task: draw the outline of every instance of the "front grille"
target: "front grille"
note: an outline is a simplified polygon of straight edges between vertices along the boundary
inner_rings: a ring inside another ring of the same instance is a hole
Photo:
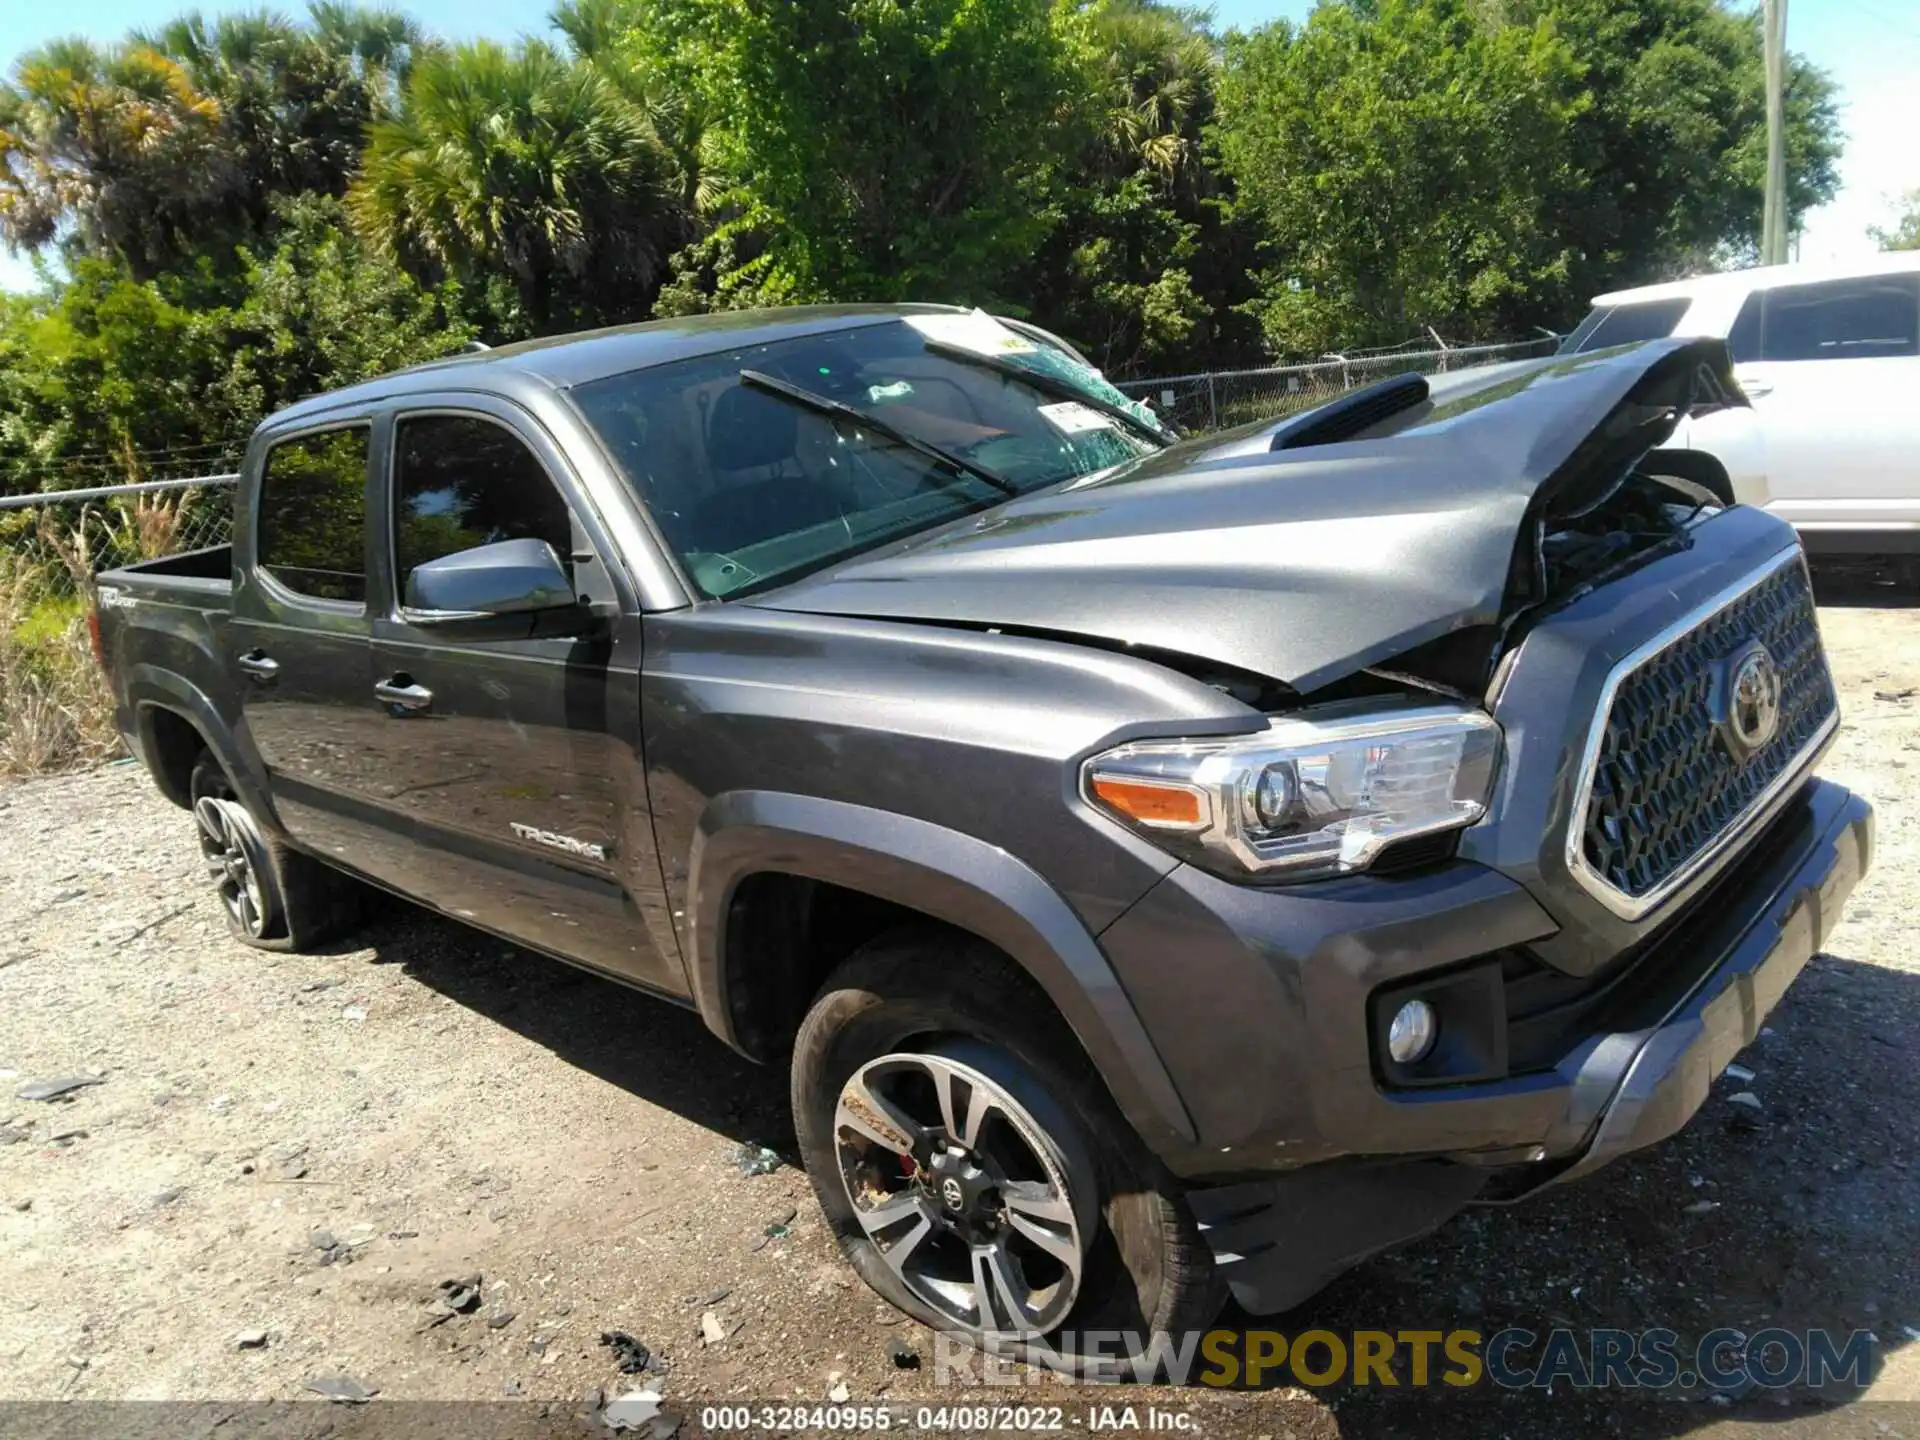
[[[1804,565],[1796,556],[1637,663],[1617,682],[1595,756],[1581,834],[1581,854],[1590,877],[1631,902],[1646,902],[1683,873],[1795,766],[1836,714],[1837,702],[1817,627],[1813,598]],[[1716,725],[1714,703],[1730,659],[1757,639],[1770,653],[1780,676],[1780,720],[1772,740],[1742,758]]]

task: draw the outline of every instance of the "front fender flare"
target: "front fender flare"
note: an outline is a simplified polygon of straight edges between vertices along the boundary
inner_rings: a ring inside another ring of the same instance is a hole
[[[1080,1041],[1129,1121],[1153,1149],[1197,1140],[1196,1131],[1166,1069],[1103,951],[1065,899],[1033,869],[997,846],[913,817],[833,800],[769,791],[732,791],[712,798],[697,825],[689,866],[689,912],[694,998],[706,1023],[723,1039],[735,1044],[725,974],[725,920],[736,885],[750,873],[777,872],[827,882],[900,904],[979,936],[1003,950],[1041,985]]]

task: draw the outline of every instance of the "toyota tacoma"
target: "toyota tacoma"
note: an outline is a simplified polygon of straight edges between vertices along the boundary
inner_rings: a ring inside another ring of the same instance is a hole
[[[789,1069],[797,1143],[830,1227],[873,1289],[929,1326],[1029,1352],[1048,1336],[1204,1326],[1228,1292],[1258,1313],[1295,1307],[1342,1270],[1461,1211],[1561,1185],[1681,1128],[1829,932],[1871,856],[1870,806],[1813,773],[1840,720],[1796,534],[1666,441],[1690,414],[1744,403],[1719,340],[1670,340],[1372,386],[1285,420],[1187,439],[1047,337],[966,310],[899,306],[806,308],[659,322],[459,356],[311,399],[264,421],[248,446],[229,545],[101,574],[97,625],[122,731],[166,798],[191,812],[207,871],[241,942],[298,950],[351,923],[367,884],[693,1010],[730,1047]]]

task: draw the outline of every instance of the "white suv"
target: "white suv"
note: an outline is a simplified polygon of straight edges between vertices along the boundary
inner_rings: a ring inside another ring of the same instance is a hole
[[[1735,411],[1704,415],[1686,424],[1671,444],[1713,454],[1726,467],[1738,498],[1761,503],[1797,526],[1809,551],[1920,555],[1920,252],[1886,254],[1849,265],[1789,265],[1710,275],[1598,296],[1590,313],[1561,345],[1563,355],[1670,335],[1719,337],[1727,340],[1740,384],[1751,400],[1757,424]]]

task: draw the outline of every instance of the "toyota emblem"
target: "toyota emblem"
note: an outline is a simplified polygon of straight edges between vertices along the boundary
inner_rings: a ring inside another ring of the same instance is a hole
[[[1731,659],[1727,680],[1724,725],[1727,736],[1737,754],[1748,755],[1763,749],[1777,734],[1781,717],[1781,676],[1774,659],[1764,646],[1756,643]]]
[[[964,1190],[959,1180],[950,1176],[942,1181],[940,1188],[942,1200],[948,1209],[958,1211],[963,1208],[965,1199]]]

